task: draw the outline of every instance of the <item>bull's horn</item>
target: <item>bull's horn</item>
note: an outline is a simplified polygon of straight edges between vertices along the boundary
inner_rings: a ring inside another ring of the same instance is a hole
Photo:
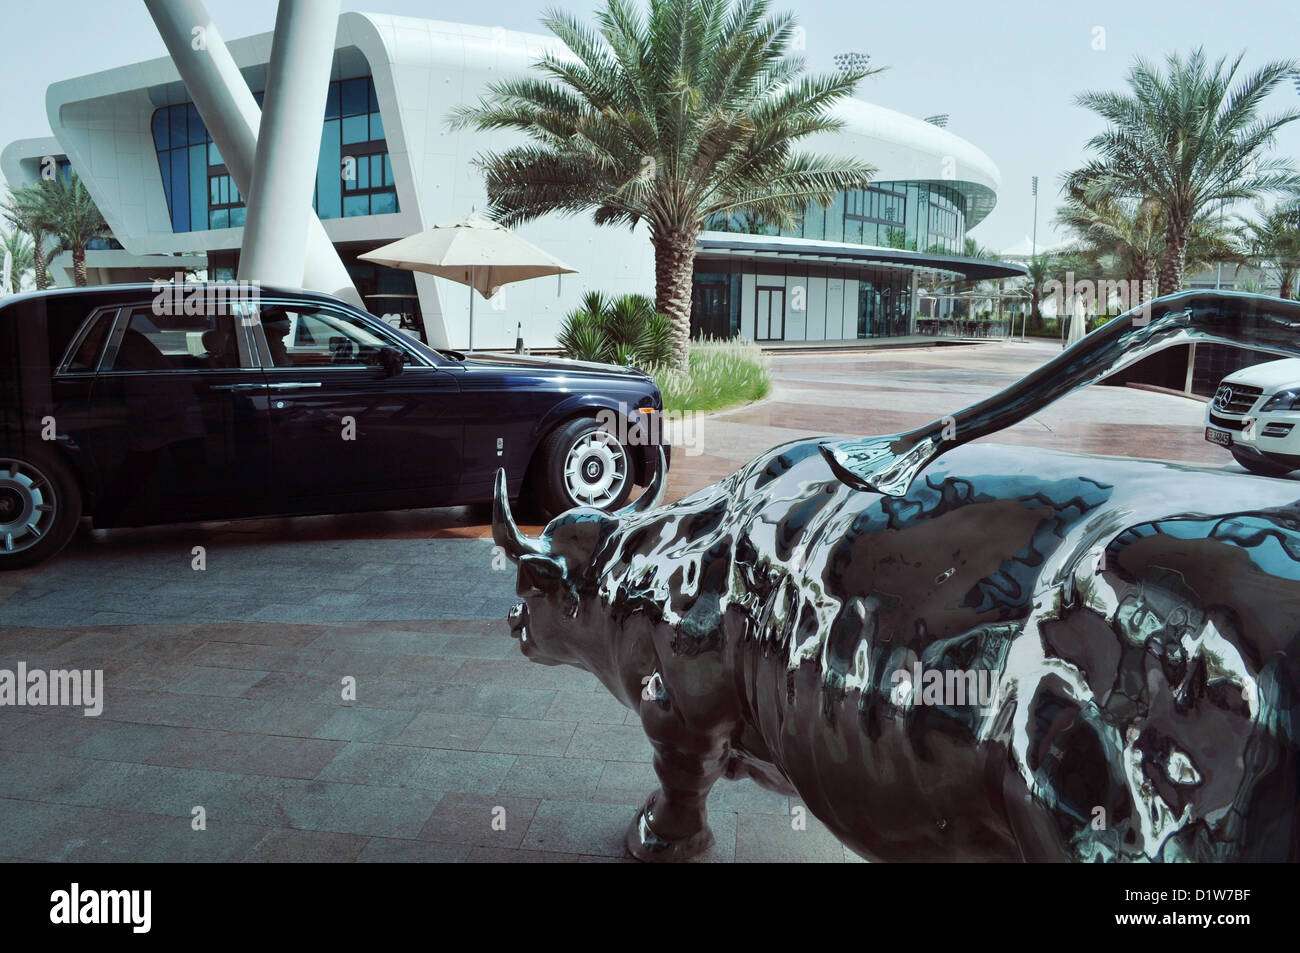
[[[643,494],[634,502],[622,510],[620,514],[634,514],[646,512],[661,505],[666,489],[666,475],[667,467],[666,456],[662,446],[656,446],[657,458],[656,471]]]
[[[520,531],[510,511],[506,473],[504,468],[499,468],[496,475],[494,493],[492,527],[494,542],[503,549],[510,558],[517,560],[527,554],[542,554],[543,550],[535,541],[531,540]]]

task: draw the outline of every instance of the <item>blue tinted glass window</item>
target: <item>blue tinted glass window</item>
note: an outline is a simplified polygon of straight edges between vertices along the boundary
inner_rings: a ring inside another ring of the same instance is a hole
[[[344,197],[343,202],[343,217],[350,217],[368,215],[370,212],[368,195],[349,195]]]
[[[214,205],[223,204],[221,198],[221,182],[219,177],[214,177],[209,179],[209,204]]]
[[[366,81],[368,93],[368,110],[375,113],[379,108],[377,101],[377,96],[372,77],[367,77]]]
[[[335,119],[339,117],[340,113],[340,83],[336,81],[329,84],[326,101],[325,114],[326,119]]]
[[[343,81],[341,85],[341,112],[343,116],[351,116],[370,112],[368,88],[369,81],[365,78],[356,79]]]
[[[151,120],[151,125],[155,148],[159,150],[168,149],[170,140],[168,114],[166,108],[161,108],[154,111]]]
[[[208,147],[209,152],[208,159],[210,165],[219,165],[223,164],[223,160],[215,142],[209,140]]]
[[[393,174],[391,160],[388,154],[384,154],[384,182],[385,186],[390,186],[394,185],[395,181]]]
[[[370,186],[370,163],[368,157],[362,157],[357,161],[356,174],[356,180],[350,185],[354,189],[368,189]]]
[[[395,194],[391,192],[374,193],[371,197],[371,214],[383,214],[394,213],[397,211]]]
[[[172,189],[172,219],[174,232],[186,232],[190,230],[189,215],[190,210],[188,176],[187,149],[175,149],[166,154],[170,157]]]
[[[246,208],[242,206],[229,209],[230,227],[241,227],[245,224],[246,212]]]
[[[188,152],[191,209],[190,214],[191,227],[195,230],[203,230],[208,219],[207,158],[206,144],[189,146]]]
[[[187,114],[189,137],[189,145],[205,143],[207,139],[207,131],[194,104],[188,104],[187,109]]]
[[[341,160],[339,131],[340,123],[338,119],[326,121],[323,126],[316,182],[316,205],[318,216],[323,219],[341,217]]]
[[[229,209],[210,210],[208,220],[210,229],[217,229],[229,227],[230,211]]]
[[[366,115],[343,118],[342,124],[342,140],[344,144],[360,143],[368,141],[368,127]]]
[[[379,112],[372,112],[370,115],[370,136],[371,140],[380,140],[385,138],[384,130],[381,118]]]
[[[188,138],[186,126],[186,107],[182,105],[169,107],[168,111],[170,116],[170,139],[173,146],[185,146],[188,142]]]

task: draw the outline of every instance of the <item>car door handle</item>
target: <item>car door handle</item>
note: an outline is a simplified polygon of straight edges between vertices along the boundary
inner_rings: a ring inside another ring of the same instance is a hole
[[[289,390],[313,388],[319,388],[322,386],[320,382],[286,382],[284,383],[273,383],[267,386],[272,390]]]
[[[212,385],[211,390],[229,391],[233,392],[240,391],[261,390],[265,385],[258,383],[243,383],[238,384]]]

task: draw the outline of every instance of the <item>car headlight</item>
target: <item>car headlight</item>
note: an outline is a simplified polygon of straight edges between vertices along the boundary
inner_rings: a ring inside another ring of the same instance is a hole
[[[1300,389],[1292,389],[1279,392],[1272,396],[1262,407],[1260,411],[1281,410],[1300,410]]]

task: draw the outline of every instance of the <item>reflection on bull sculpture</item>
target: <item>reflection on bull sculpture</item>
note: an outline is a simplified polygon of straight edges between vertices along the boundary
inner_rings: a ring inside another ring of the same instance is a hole
[[[530,660],[585,668],[642,718],[660,785],[631,822],[626,845],[641,860],[686,860],[712,844],[704,801],[718,777],[746,778],[798,798],[848,846],[873,860],[1294,860],[1300,856],[1297,810],[1297,719],[1300,715],[1300,514],[1295,483],[1222,471],[990,444],[966,445],[1161,347],[1199,338],[1300,355],[1300,304],[1247,295],[1186,293],[1114,320],[1008,390],[959,413],[943,442],[944,421],[908,434],[847,443],[808,439],[777,447],[715,485],[663,507],[663,468],[641,500],[616,516],[579,508],[557,517],[536,541],[519,533],[498,477],[493,537],[519,563],[519,605],[510,625]]]

